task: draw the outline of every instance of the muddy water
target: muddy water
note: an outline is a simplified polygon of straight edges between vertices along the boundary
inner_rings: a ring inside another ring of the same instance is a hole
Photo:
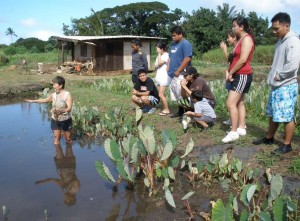
[[[140,199],[144,194],[139,191],[128,191],[124,186],[120,187],[118,193],[112,191],[112,184],[103,180],[96,172],[94,164],[95,160],[102,160],[109,166],[111,162],[107,158],[101,145],[94,143],[88,146],[82,146],[75,140],[72,146],[67,146],[63,140],[60,148],[53,145],[53,137],[47,115],[43,110],[43,105],[24,103],[1,105],[0,107],[0,206],[6,206],[8,210],[8,220],[18,221],[25,220],[47,220],[64,221],[68,220],[77,221],[85,221],[104,220],[108,221],[121,220],[144,220],[151,211],[146,203],[142,203]]]

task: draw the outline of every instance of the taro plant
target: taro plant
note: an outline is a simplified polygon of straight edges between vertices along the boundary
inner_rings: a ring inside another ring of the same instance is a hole
[[[189,168],[190,174],[186,176],[192,181],[196,178],[199,179],[203,179],[206,186],[209,187],[211,182],[214,182],[215,179],[219,180],[222,187],[223,192],[227,192],[231,183],[235,181],[238,185],[243,186],[255,178],[259,171],[258,170],[254,170],[248,166],[246,167],[244,166],[242,161],[238,159],[234,158],[230,159],[226,152],[221,156],[218,154],[211,155],[209,160],[205,166],[202,165],[202,163],[198,161],[194,163],[190,161],[187,163]],[[184,160],[181,166],[182,168],[184,165]]]
[[[252,221],[259,220],[268,221],[275,220],[273,221],[292,220],[298,220],[297,213],[297,204],[290,197],[281,194],[283,186],[283,181],[281,175],[272,175],[269,169],[266,170],[267,184],[264,179],[260,184],[258,181],[245,185],[241,190],[235,197],[231,196],[230,202],[225,206],[222,200],[218,199],[216,202],[212,202],[211,220],[229,220]],[[210,220],[210,217],[206,217],[206,220]]]
[[[130,116],[128,116],[123,112],[121,107],[116,107],[112,110],[104,114],[104,116],[100,118],[99,122],[100,123],[96,125],[98,131],[101,131],[102,135],[105,135],[116,139],[117,142],[121,141],[121,140],[129,134],[133,133],[133,134],[137,133],[133,130],[136,128],[136,121]],[[142,118],[141,117],[141,110],[137,110],[136,112],[137,114],[136,119]]]
[[[115,179],[108,167],[104,162],[95,161],[96,168],[100,176],[106,180],[118,183],[125,181],[131,187],[134,185],[136,176],[138,174],[144,174],[144,184],[149,188],[149,196],[155,195],[161,188],[164,190],[166,200],[171,206],[176,207],[173,197],[169,188],[170,184],[170,180],[175,180],[175,176],[180,162],[180,158],[174,154],[176,147],[176,138],[174,132],[170,130],[162,132],[162,143],[158,144],[155,139],[153,129],[147,125],[145,128],[138,126],[138,138],[133,137],[131,134],[127,134],[127,136],[117,141],[115,135],[113,139],[107,139],[104,145],[105,151],[117,168],[119,174],[119,178]],[[193,148],[194,143],[191,139],[186,148],[185,154],[180,157],[183,158],[191,152]]]
[[[74,126],[73,127],[73,133],[78,136],[80,137],[84,134],[92,137],[96,135],[97,134],[97,130],[96,126],[99,121],[99,109],[96,107],[88,108],[84,106],[85,107],[79,107],[75,105],[73,105],[72,112],[72,118]]]
[[[131,81],[122,79],[102,79],[95,82],[94,83],[94,88],[97,90],[103,91],[107,91],[119,93],[126,94],[130,94],[131,91],[133,86]]]

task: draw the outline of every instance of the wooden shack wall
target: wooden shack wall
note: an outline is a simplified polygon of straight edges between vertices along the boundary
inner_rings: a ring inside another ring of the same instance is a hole
[[[93,42],[97,45],[95,46],[87,44],[87,56],[85,57],[81,56],[81,51],[80,43],[74,44],[74,59],[82,62],[88,60],[93,56],[94,68],[94,72],[114,71],[121,70],[132,70],[132,55],[131,40],[125,39],[104,39],[102,40],[98,40]],[[148,40],[142,40],[142,51],[147,54],[148,68],[152,67],[150,61],[151,63],[150,54],[151,56],[150,41]]]

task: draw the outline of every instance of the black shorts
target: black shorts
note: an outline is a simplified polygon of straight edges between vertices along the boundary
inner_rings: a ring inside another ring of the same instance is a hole
[[[53,119],[51,119],[51,128],[52,130],[56,130],[71,131],[72,127],[72,118],[69,119],[64,121],[56,121]]]
[[[248,93],[249,90],[252,82],[252,74],[234,74],[233,77],[233,82],[232,80],[230,90],[234,91],[238,93]]]

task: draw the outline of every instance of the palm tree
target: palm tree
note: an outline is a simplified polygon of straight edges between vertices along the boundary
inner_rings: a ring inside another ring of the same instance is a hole
[[[219,5],[217,7],[217,12],[218,10],[217,14],[219,18],[232,19],[237,15],[237,11],[235,9],[236,6],[230,7],[228,3],[223,3],[223,7]]]
[[[13,43],[13,36],[17,37],[17,36],[12,28],[9,27],[6,31],[6,33],[5,31],[6,35],[10,35],[12,43]]]
[[[223,3],[223,6],[218,5],[217,8],[217,16],[219,20],[220,28],[221,31],[224,32],[231,27],[231,23],[233,18],[237,16],[237,11],[235,10],[235,6],[231,7],[230,7],[228,3]]]

